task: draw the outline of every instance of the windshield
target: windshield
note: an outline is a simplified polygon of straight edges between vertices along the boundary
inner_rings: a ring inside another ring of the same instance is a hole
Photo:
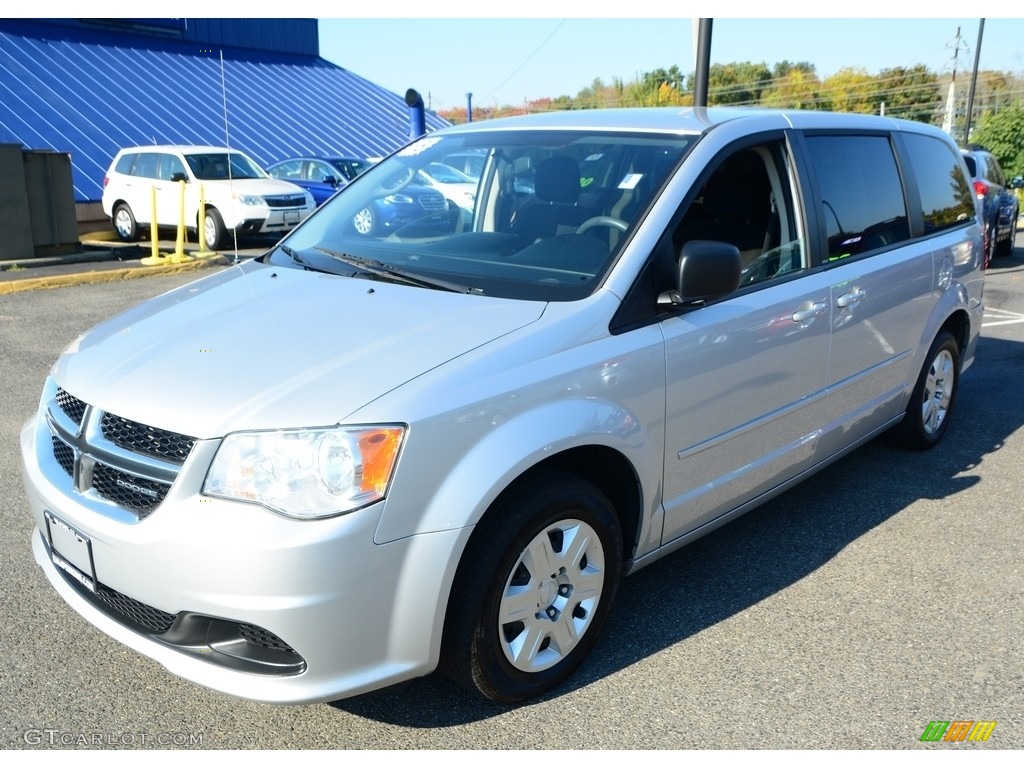
[[[566,301],[587,297],[600,283],[665,180],[695,139],[691,137],[576,131],[480,131],[469,134],[423,137],[358,176],[285,240],[290,257],[280,249],[271,256],[275,264],[286,263],[373,279],[396,274],[419,279],[418,285],[463,285],[467,293],[535,300]],[[451,155],[454,162],[467,156],[481,158],[480,176],[474,181],[444,161]],[[375,265],[373,273],[351,266],[358,261]],[[424,182],[424,175],[439,182],[435,187]]]
[[[207,153],[186,155],[186,159],[196,178],[202,180],[214,180],[263,178],[267,175],[251,159],[240,153]]]

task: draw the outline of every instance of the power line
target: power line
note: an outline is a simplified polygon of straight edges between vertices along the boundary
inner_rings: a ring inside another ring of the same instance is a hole
[[[528,57],[503,81],[482,98],[486,100],[499,90],[515,76],[521,70],[526,66],[547,43],[561,27],[565,23],[566,19],[562,19],[554,29]]]

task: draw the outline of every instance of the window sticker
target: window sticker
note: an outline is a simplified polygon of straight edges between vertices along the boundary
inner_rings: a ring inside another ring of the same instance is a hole
[[[441,141],[442,137],[432,137],[428,138],[423,138],[397,152],[397,156],[414,156],[420,154]]]
[[[619,189],[627,189],[629,190],[634,189],[643,177],[643,174],[635,173],[629,173],[621,180],[618,186]]]

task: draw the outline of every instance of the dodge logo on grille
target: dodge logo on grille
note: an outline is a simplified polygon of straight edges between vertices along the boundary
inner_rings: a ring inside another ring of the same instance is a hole
[[[121,487],[150,498],[157,498],[158,496],[157,492],[151,489],[147,489],[119,478],[115,481],[117,486]]]

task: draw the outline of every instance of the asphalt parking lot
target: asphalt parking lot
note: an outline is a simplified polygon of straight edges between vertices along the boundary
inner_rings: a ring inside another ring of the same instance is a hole
[[[0,499],[2,578],[0,595],[0,744],[7,749],[103,748],[304,749],[888,749],[955,750],[1024,748],[1024,431],[1024,234],[1013,257],[996,260],[986,279],[986,322],[976,364],[963,378],[951,430],[938,449],[908,454],[877,441],[746,516],[625,580],[605,634],[578,674],[550,695],[518,709],[484,704],[435,675],[394,690],[329,704],[279,708],[238,700],[183,681],[92,628],[57,597],[33,560],[29,543],[31,525],[21,485],[18,432],[37,405],[41,383],[56,356],[78,333],[121,309],[195,278],[197,274],[174,274],[0,295]],[[997,724],[985,743],[922,743],[920,737],[931,721],[993,721]]]

